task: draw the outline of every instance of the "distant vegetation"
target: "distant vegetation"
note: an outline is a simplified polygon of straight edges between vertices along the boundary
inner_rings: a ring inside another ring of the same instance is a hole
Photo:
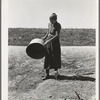
[[[95,29],[68,29],[66,28],[61,30],[60,41],[62,46],[95,46],[96,37],[95,39],[96,32]],[[8,45],[24,46],[27,46],[32,39],[36,38],[40,38],[44,36],[48,30],[49,29],[41,28],[9,28],[8,31]]]

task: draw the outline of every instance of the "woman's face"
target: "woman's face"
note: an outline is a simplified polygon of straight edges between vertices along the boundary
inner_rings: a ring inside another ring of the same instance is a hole
[[[56,21],[55,19],[50,19],[50,21],[53,25]]]

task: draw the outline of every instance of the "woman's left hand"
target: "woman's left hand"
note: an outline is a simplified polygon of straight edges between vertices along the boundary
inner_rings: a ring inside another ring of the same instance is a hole
[[[51,42],[50,41],[46,41],[44,44],[45,47],[50,46]]]
[[[50,42],[48,41],[47,41],[43,44],[46,45]]]

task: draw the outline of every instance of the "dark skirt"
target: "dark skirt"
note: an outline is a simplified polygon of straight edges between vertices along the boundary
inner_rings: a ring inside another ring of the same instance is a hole
[[[44,69],[49,69],[47,68],[52,69],[60,69],[61,67],[61,50],[60,45],[59,38],[55,40],[51,42],[52,43],[48,46],[50,47],[46,47],[46,53],[44,63]]]

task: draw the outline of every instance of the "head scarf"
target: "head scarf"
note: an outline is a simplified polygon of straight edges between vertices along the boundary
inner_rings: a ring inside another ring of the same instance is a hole
[[[57,15],[54,13],[53,12],[49,19],[52,19],[57,20]]]

